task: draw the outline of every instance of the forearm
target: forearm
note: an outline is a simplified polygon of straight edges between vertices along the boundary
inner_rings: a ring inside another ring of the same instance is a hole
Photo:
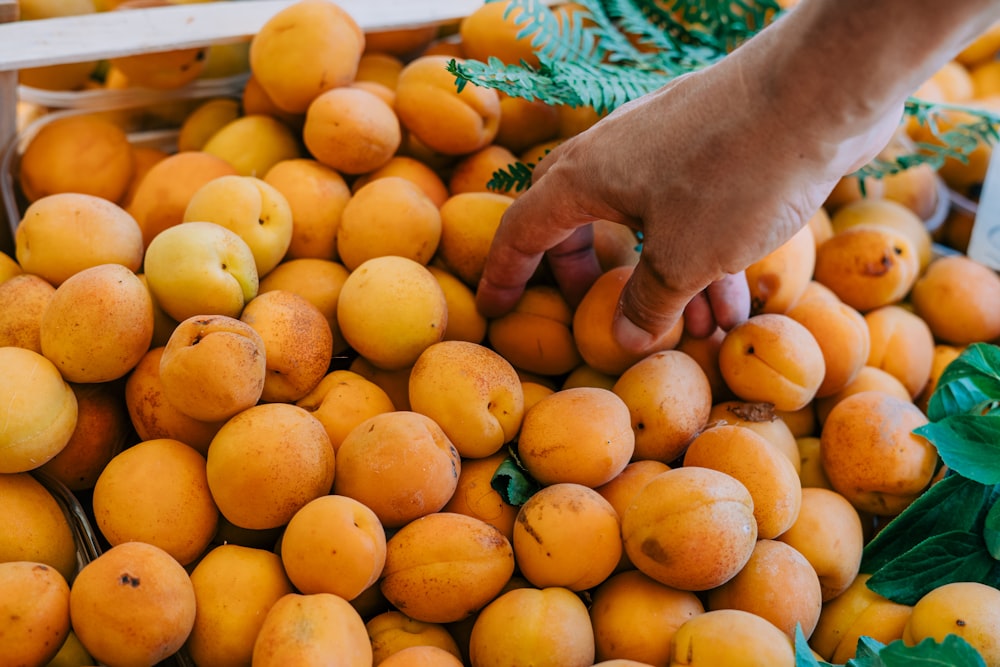
[[[837,140],[853,136],[900,105],[908,95],[1000,16],[1000,3],[995,0],[961,0],[946,3],[939,0],[805,0],[763,34],[754,54],[745,54],[762,58],[760,71],[766,73],[762,83],[776,110],[788,114],[784,121],[790,126],[810,117],[814,127],[824,128],[824,139]]]

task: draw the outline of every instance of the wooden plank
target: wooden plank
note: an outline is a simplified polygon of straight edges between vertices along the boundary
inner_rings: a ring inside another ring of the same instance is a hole
[[[0,156],[16,135],[16,101],[17,73],[13,71],[0,71]],[[12,223],[6,219],[5,207],[0,204],[0,251],[13,257],[14,253],[14,245],[11,231]],[[11,24],[18,18],[18,7],[17,0],[0,0],[0,28],[5,24]]]
[[[88,15],[0,24],[0,71],[91,60],[215,44],[248,41],[273,14],[292,4],[295,0],[245,0],[201,3],[97,13]],[[435,24],[457,20],[482,5],[484,0],[339,0],[338,4],[350,14],[365,31],[375,31]]]

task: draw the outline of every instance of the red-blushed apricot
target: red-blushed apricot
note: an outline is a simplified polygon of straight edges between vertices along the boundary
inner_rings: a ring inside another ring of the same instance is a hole
[[[852,395],[839,402],[831,411],[824,423],[821,435],[821,453],[823,465],[833,487],[861,511],[883,516],[893,516],[905,509],[929,484],[935,472],[938,460],[937,449],[923,437],[913,433],[914,429],[927,423],[927,417],[912,403],[878,391],[869,391]]]
[[[493,526],[479,519],[467,515],[445,512],[437,512],[415,519],[401,528],[388,540],[385,567],[382,573],[380,587],[387,600],[416,620],[434,623],[448,623],[461,620],[477,612],[499,594],[514,572],[515,564],[511,543]]]
[[[631,426],[628,407],[617,394],[602,388],[580,387],[558,391],[536,403],[524,416],[518,440],[518,456],[530,475],[542,484],[570,482],[594,488],[608,482],[621,472],[630,461],[635,448],[635,436]]]
[[[682,590],[699,591],[716,587],[733,577],[747,563],[757,539],[757,523],[753,514],[753,499],[745,486],[729,474],[694,466],[671,469],[654,477],[636,495],[621,517],[622,536],[627,554],[637,569],[659,582]]]
[[[803,407],[814,398],[825,374],[825,365],[822,350],[816,340],[806,327],[786,315],[765,313],[751,317],[728,332],[719,349],[719,362],[722,375],[730,389],[743,400],[771,402],[779,410],[793,410]]]
[[[797,472],[788,458],[761,436],[750,429],[721,424],[702,431],[689,445],[684,455],[683,466],[694,466],[716,470],[728,474],[743,484],[750,493],[753,501],[753,512],[757,525],[758,539],[772,539],[783,533],[794,523],[801,505],[801,486]]]
[[[680,456],[691,441],[707,425],[712,405],[712,392],[708,379],[697,362],[685,353],[677,350],[669,350],[655,353],[639,361],[624,372],[615,383],[613,390],[628,406],[635,435],[635,450],[632,459],[648,459],[669,462]]]
[[[622,552],[622,542],[618,515],[608,501],[591,488],[575,483],[556,483],[544,487],[535,493],[520,507],[513,533],[513,548],[519,571],[530,582],[538,588],[561,586],[577,592],[592,588],[607,578],[619,564]],[[587,553],[587,558],[580,558],[580,553]]]

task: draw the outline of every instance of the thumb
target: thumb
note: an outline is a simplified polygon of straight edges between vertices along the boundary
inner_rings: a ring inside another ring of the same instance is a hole
[[[675,325],[695,293],[687,293],[667,286],[661,276],[641,257],[623,290],[613,324],[613,334],[618,343],[631,352],[639,353],[647,351]]]

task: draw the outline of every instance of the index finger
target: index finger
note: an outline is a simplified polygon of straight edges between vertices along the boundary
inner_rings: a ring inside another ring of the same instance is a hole
[[[580,228],[592,222],[592,217],[581,213],[570,198],[560,194],[557,187],[548,187],[547,179],[541,179],[530,190],[513,202],[504,214],[491,245],[477,290],[477,307],[485,317],[495,317],[509,311],[517,302],[545,253],[572,239],[574,247],[570,250],[577,254],[587,249],[580,247],[580,240],[589,237],[573,234]]]

